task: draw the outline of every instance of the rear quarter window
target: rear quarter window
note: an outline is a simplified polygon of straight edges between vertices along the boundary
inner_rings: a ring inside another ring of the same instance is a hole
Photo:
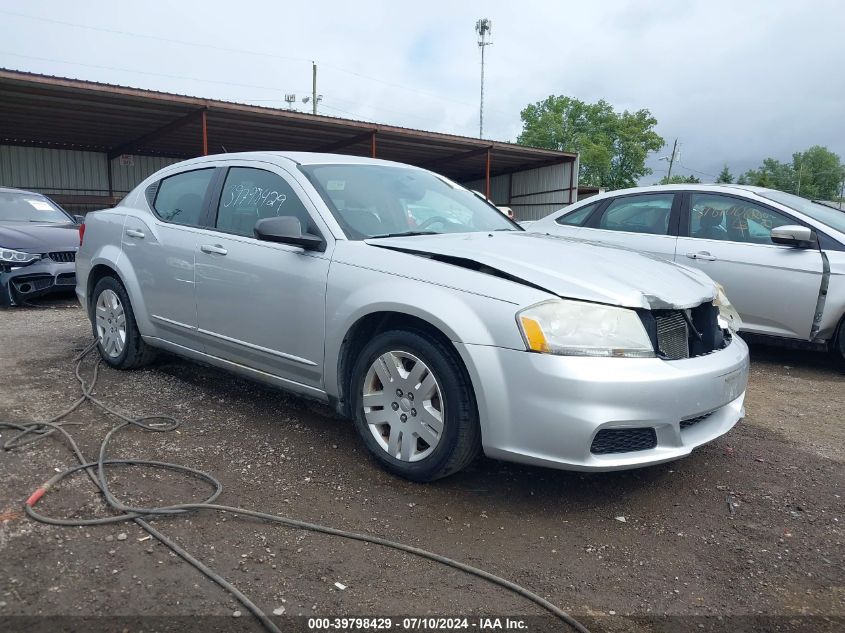
[[[596,202],[564,214],[555,220],[559,225],[578,226],[583,226],[586,221],[595,209],[599,206],[600,202]]]

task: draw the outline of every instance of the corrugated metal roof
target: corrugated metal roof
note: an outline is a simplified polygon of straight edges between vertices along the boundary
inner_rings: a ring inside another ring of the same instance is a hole
[[[416,129],[204,98],[54,76],[0,69],[0,144],[33,146],[106,152],[113,156],[121,153],[178,158],[197,156],[202,153],[202,112],[207,122],[209,153],[258,150],[329,151],[360,155],[370,155],[374,131],[377,157],[430,167],[458,180],[482,177],[486,168],[486,152],[491,151],[491,174],[509,173],[544,165],[574,161],[575,154]]]

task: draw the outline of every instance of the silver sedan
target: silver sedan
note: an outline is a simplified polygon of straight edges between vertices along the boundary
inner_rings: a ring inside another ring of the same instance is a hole
[[[623,250],[525,232],[494,207],[465,188],[437,174],[396,163],[344,156],[291,153],[251,153],[204,157],[168,167],[145,180],[115,208],[88,214],[77,260],[78,298],[89,314],[104,362],[121,370],[142,366],[163,349],[328,403],[353,421],[364,443],[382,465],[407,478],[426,482],[458,471],[478,455],[561,468],[606,471],[671,461],[727,432],[741,418],[748,372],[748,347],[732,332],[730,304],[704,273]]]
[[[533,232],[572,237],[629,248],[700,269],[725,288],[741,318],[743,334],[766,341],[831,351],[845,361],[845,213],[788,193],[765,188],[734,185],[667,185],[615,191],[578,202],[526,227]]]

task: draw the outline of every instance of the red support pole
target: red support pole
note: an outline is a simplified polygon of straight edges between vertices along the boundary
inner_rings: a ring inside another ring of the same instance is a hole
[[[372,158],[376,158],[376,130],[373,130],[371,134],[371,156]]]
[[[486,187],[485,196],[489,201],[491,197],[491,184],[490,180],[491,160],[491,152],[488,147],[486,154]]]
[[[207,157],[208,153],[208,145],[207,122],[207,114],[204,109],[201,113],[202,142],[202,155]]]

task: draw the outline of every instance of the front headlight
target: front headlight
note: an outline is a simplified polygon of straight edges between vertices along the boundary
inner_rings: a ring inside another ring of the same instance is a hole
[[[725,329],[729,329],[733,332],[737,332],[741,328],[742,324],[741,318],[726,296],[724,287],[720,284],[716,282],[715,287],[715,297],[713,303],[719,310],[718,323],[720,328]]]
[[[27,253],[5,248],[0,248],[0,262],[13,265],[26,265],[42,258],[42,254]]]
[[[615,357],[634,357],[643,358],[655,356],[652,344],[638,315],[634,310],[570,300],[556,299],[527,308],[517,314],[517,320],[528,350],[561,355]]]

